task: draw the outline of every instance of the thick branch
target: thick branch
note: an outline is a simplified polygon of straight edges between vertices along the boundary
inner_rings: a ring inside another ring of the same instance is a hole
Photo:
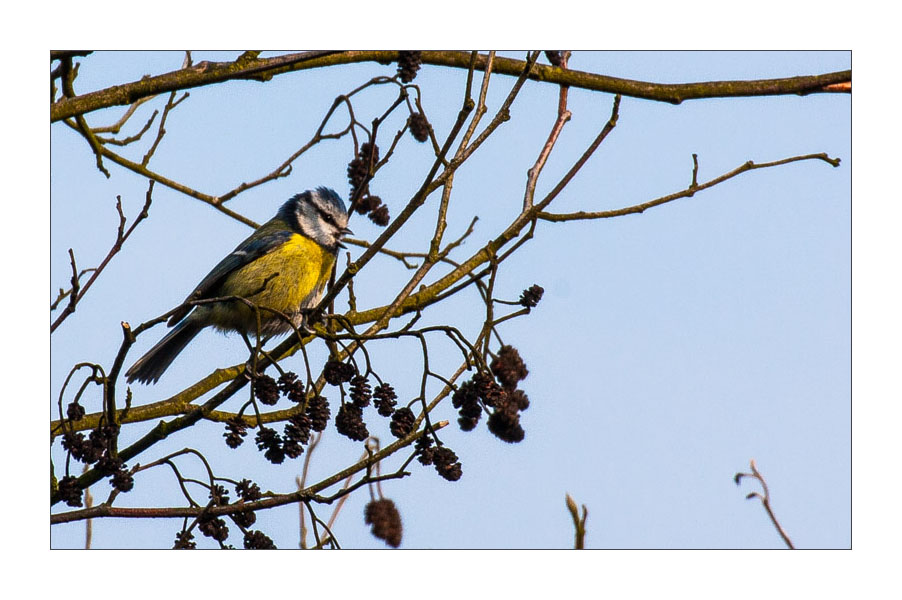
[[[266,80],[274,76],[299,70],[372,61],[397,61],[398,51],[349,51],[345,52],[310,52],[263,59],[240,59],[233,62],[206,62],[168,73],[61,100],[51,105],[51,122],[113,106],[130,104],[144,97],[172,91],[192,88],[232,80]],[[851,70],[815,75],[763,80],[698,82],[694,83],[666,84],[638,81],[537,64],[528,77],[533,80],[578,88],[677,104],[685,100],[705,98],[819,93],[824,92],[851,93]],[[472,53],[460,51],[422,51],[423,64],[469,69]],[[492,68],[494,72],[518,77],[524,71],[525,61],[496,56]],[[485,70],[488,56],[480,54],[476,62],[476,70]]]
[[[274,75],[299,69],[301,64],[331,54],[331,52],[305,52],[266,59],[249,58],[244,55],[233,62],[203,62],[161,75],[152,77],[147,76],[137,81],[100,90],[71,98],[64,98],[51,105],[51,122],[113,106],[131,104],[142,98],[168,92],[193,88],[238,79],[251,79],[266,80]],[[325,66],[321,62],[313,66]]]

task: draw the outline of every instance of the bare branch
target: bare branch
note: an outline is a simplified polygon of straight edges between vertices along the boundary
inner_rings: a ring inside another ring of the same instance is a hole
[[[573,213],[560,214],[541,212],[537,215],[540,219],[556,222],[578,220],[609,218],[641,213],[648,209],[668,203],[678,199],[694,196],[696,192],[705,190],[746,172],[758,169],[765,169],[800,161],[819,160],[826,162],[834,167],[839,167],[840,159],[831,158],[825,153],[819,153],[796,156],[770,162],[760,163],[749,161],[730,171],[705,183],[697,184],[695,180],[697,173],[697,161],[693,170],[693,183],[684,190],[655,199],[641,204],[613,210],[592,212],[581,211]]]
[[[750,460],[751,473],[737,473],[734,477],[734,482],[739,486],[742,478],[747,477],[755,479],[761,484],[764,494],[753,492],[746,496],[747,499],[758,498],[761,502],[767,513],[772,523],[789,549],[796,549],[788,536],[788,535],[777,519],[771,507],[770,500],[769,489],[763,477],[757,468],[754,460]]]
[[[566,504],[574,525],[575,534],[574,549],[584,549],[585,545],[587,510],[586,506],[582,504],[582,515],[580,516],[576,503],[570,495],[565,494]]]
[[[119,252],[125,242],[140,222],[147,218],[152,199],[153,181],[150,181],[146,195],[145,203],[141,211],[127,231],[124,231],[125,220],[121,205],[121,198],[117,197],[117,209],[120,219],[116,240],[108,253],[99,266],[94,269],[90,278],[82,288],[79,284],[79,276],[76,271],[74,256],[71,249],[69,250],[73,272],[72,287],[69,304],[52,324],[50,329],[51,335],[65,319],[75,311],[76,305],[82,298],[113,257]]]
[[[313,52],[284,55],[276,58],[216,63],[205,62],[165,74],[58,101],[51,106],[51,122],[113,106],[130,104],[145,96],[186,89],[232,80],[251,79],[265,80],[275,76],[299,70],[372,61],[393,62],[398,60],[398,51],[349,51],[345,52]],[[678,104],[685,100],[705,98],[797,94],[851,92],[851,70],[818,75],[747,81],[722,81],[676,84],[664,84],[631,80],[538,64],[528,77],[533,80],[584,89]],[[455,51],[422,51],[422,60],[425,64],[470,69],[471,53]],[[524,61],[500,57],[495,60],[494,71],[499,74],[519,76],[525,65]],[[479,55],[475,66],[476,70],[485,70],[488,61],[486,55]]]
[[[548,138],[539,155],[534,165],[529,171],[523,205],[524,212],[530,209],[533,205],[535,190],[538,178],[564,126],[571,119],[571,114],[567,107],[567,102],[569,86],[561,85],[559,95],[557,117]],[[566,51],[560,58],[560,67],[566,69],[570,52]]]

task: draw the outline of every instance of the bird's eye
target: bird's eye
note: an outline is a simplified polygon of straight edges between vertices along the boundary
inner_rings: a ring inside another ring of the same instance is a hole
[[[324,214],[323,217],[324,221],[325,221],[330,224],[334,224],[334,220],[332,216],[328,214]]]

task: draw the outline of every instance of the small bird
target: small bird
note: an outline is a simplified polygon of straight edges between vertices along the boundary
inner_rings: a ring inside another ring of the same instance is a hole
[[[128,382],[155,383],[178,355],[203,328],[212,326],[221,331],[238,331],[246,340],[249,333],[267,337],[287,332],[303,324],[305,310],[317,305],[332,270],[343,237],[351,232],[347,227],[349,215],[341,198],[331,189],[320,187],[296,195],[284,203],[273,218],[259,228],[213,268],[189,295],[184,302],[233,296],[244,298],[259,307],[260,332],[254,308],[239,300],[226,300],[180,307],[169,319],[168,326],[176,326],[125,373]],[[282,317],[264,308],[275,309],[291,318],[291,325]]]

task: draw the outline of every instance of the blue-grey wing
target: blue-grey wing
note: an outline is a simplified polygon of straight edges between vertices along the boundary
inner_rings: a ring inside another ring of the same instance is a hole
[[[185,300],[187,302],[216,296],[215,291],[227,276],[236,270],[271,252],[286,242],[294,235],[291,231],[282,230],[265,233],[261,237],[259,231],[242,242],[239,246],[223,259],[210,271]],[[169,318],[168,325],[172,326],[186,316],[192,310],[193,306],[183,306]]]

